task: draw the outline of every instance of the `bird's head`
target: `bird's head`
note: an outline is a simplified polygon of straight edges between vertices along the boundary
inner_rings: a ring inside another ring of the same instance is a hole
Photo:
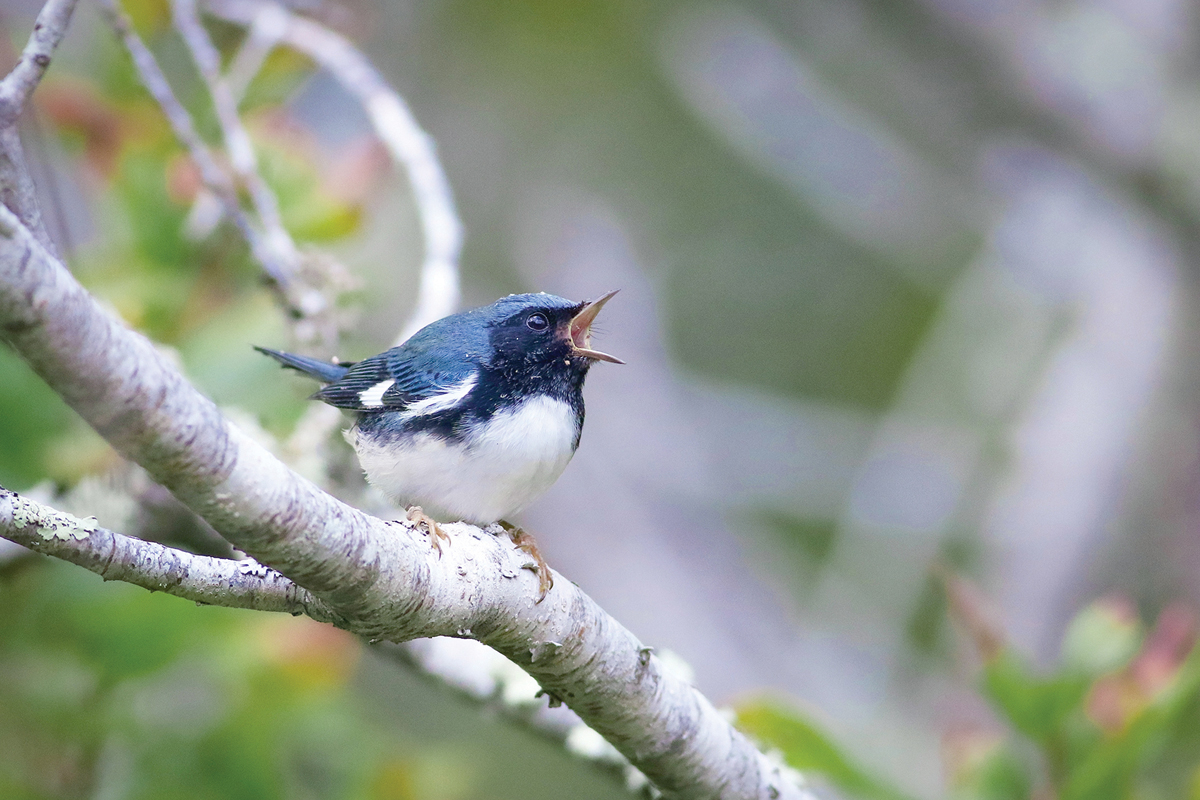
[[[486,308],[494,359],[506,362],[543,363],[564,362],[568,366],[585,371],[595,360],[621,364],[623,360],[591,348],[591,326],[604,304],[616,294],[614,290],[593,301],[578,303],[544,293],[511,295]]]

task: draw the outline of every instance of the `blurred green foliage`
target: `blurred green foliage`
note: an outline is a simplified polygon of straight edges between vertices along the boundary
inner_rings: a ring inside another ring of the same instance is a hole
[[[121,584],[109,585],[69,565],[24,559],[6,568],[0,581],[0,672],[0,797],[19,798],[107,796],[130,798],[416,797],[416,787],[396,773],[411,773],[420,754],[380,731],[357,709],[349,690],[361,646],[352,637],[312,622],[195,605]]]
[[[21,488],[34,484],[50,471],[46,461],[48,444],[70,421],[71,412],[62,400],[53,392],[10,350],[0,348],[0,386],[6,387],[0,394],[0,417],[10,423],[0,426],[0,453],[5,454],[0,460],[0,485]]]
[[[959,605],[958,613],[985,658],[979,689],[997,714],[995,729],[949,732],[945,748],[950,796],[956,800],[1031,800],[1036,797],[1063,800],[1133,800],[1200,797],[1200,648],[1196,643],[1196,618],[1181,606],[1167,608],[1149,635],[1124,602],[1103,600],[1084,609],[1073,621],[1064,639],[1058,666],[1047,674],[1036,673],[1009,645],[998,645],[995,632],[984,629],[980,616]],[[738,725],[782,753],[790,765],[816,774],[850,796],[882,800],[905,797],[900,791],[856,765],[844,747],[827,736],[802,712],[779,699],[757,699],[738,706]]]
[[[57,560],[28,558],[7,562],[0,573],[0,727],[0,798],[19,800],[111,798],[155,800],[304,799],[388,800],[571,796],[583,800],[607,800],[629,795],[610,776],[577,763],[557,744],[493,718],[365,651],[358,639],[309,619],[207,607],[101,579]]]
[[[307,619],[207,607],[119,583],[107,583],[75,566],[34,556],[0,566],[0,795],[16,800],[118,797],[130,800],[269,800],[273,798],[385,800],[570,796],[590,800],[629,796],[606,774],[583,767],[556,744],[499,720],[482,718],[478,708],[438,691],[426,682],[368,654],[357,638]]]
[[[819,775],[850,795],[875,800],[906,800],[905,795],[869,773],[855,762],[849,754],[801,713],[778,700],[756,700],[740,705],[737,710],[737,723],[745,732],[781,751],[790,766],[805,772]]]

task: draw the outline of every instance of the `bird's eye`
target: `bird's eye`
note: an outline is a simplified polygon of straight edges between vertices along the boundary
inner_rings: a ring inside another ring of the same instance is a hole
[[[550,324],[545,314],[539,312],[531,314],[527,319],[527,326],[532,330],[539,332],[544,331],[548,328]]]

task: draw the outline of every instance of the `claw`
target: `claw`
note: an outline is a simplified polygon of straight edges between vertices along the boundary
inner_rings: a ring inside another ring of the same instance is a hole
[[[440,558],[442,554],[441,539],[449,543],[449,536],[441,529],[433,518],[429,516],[418,506],[413,506],[407,509],[406,517],[411,522],[415,523],[418,528],[423,526],[430,535],[431,544],[438,552]]]
[[[516,547],[534,559],[536,566],[531,568],[537,572],[539,580],[539,596],[536,602],[540,604],[553,586],[553,579],[549,566],[542,556],[532,535],[520,528],[504,521],[498,523],[509,535]]]

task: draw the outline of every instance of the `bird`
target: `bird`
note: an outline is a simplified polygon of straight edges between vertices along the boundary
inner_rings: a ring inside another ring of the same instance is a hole
[[[325,384],[310,397],[356,413],[356,420],[346,434],[370,483],[407,511],[408,519],[425,528],[438,552],[447,537],[437,522],[465,521],[482,527],[498,523],[537,564],[540,603],[554,584],[548,567],[529,533],[507,521],[544,493],[562,473],[579,446],[585,414],[582,388],[589,370],[598,360],[622,365],[623,360],[591,347],[591,327],[599,311],[617,293],[615,289],[593,301],[575,302],[547,293],[513,294],[481,307],[448,316],[429,324],[396,347],[358,362],[331,362],[263,347],[255,348],[279,362]]]

